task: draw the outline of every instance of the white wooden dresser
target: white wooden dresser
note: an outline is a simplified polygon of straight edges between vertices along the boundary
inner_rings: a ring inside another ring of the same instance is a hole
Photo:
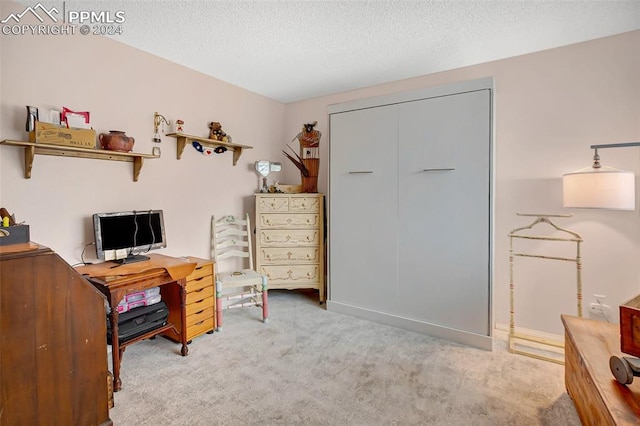
[[[268,289],[296,289],[305,288],[318,289],[320,303],[325,302],[324,243],[324,194],[308,193],[291,194],[269,193],[256,194],[256,268],[261,274],[268,275]]]

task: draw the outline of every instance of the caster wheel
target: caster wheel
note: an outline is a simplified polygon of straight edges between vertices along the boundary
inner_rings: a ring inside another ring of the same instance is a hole
[[[192,340],[189,340],[186,342],[188,346],[189,345],[192,343]]]
[[[611,371],[618,382],[625,385],[633,383],[633,372],[627,361],[623,358],[615,356],[611,356],[609,362],[610,367]]]

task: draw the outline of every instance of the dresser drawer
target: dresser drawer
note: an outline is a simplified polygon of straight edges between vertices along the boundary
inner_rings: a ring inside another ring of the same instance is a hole
[[[204,299],[208,297],[213,297],[214,293],[214,289],[213,286],[208,286],[192,292],[188,292],[186,296],[186,304],[189,305],[196,302]]]
[[[186,306],[186,313],[187,317],[209,308],[214,308],[214,300],[215,300],[213,296],[209,296],[191,303]]]
[[[320,245],[320,231],[311,229],[309,230],[261,230],[259,233],[259,240],[260,246],[300,246]]]
[[[316,213],[321,213],[321,205],[322,197],[293,196],[289,196],[289,211],[293,213],[299,212]]]
[[[320,269],[318,265],[291,265],[277,266],[265,265],[260,268],[260,273],[268,276],[268,285],[274,284],[289,284],[294,285],[298,284],[315,283],[320,282]]]
[[[185,288],[188,293],[196,291],[208,286],[213,286],[213,279],[212,275],[208,275],[194,279],[188,279],[187,283]]]
[[[282,214],[266,213],[259,216],[260,224],[259,222],[260,228],[266,229],[273,228],[295,229],[318,228],[320,223],[320,214]]]
[[[258,196],[257,199],[256,208],[258,213],[266,213],[270,212],[281,213],[285,213],[289,212],[294,213],[320,213],[322,209],[321,208],[322,197],[314,196],[283,195],[279,196]]]
[[[256,207],[258,212],[289,212],[289,199],[287,196],[281,197],[273,196],[275,197],[265,197],[261,196],[257,198],[257,203]]]
[[[320,263],[320,249],[317,247],[264,247],[260,248],[258,254],[259,262],[266,264],[272,263],[283,264],[316,263]]]

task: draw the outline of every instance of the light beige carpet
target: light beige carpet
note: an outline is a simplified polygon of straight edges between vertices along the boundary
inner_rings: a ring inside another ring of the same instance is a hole
[[[270,324],[261,324],[259,308],[249,308],[226,311],[223,331],[193,339],[188,357],[179,356],[179,345],[162,338],[144,341],[127,348],[123,358],[121,375],[123,389],[115,394],[115,406],[109,414],[116,425],[517,425],[580,425],[575,409],[564,387],[564,366],[508,353],[504,340],[498,340],[493,353],[327,311],[318,304],[316,292],[270,291]]]

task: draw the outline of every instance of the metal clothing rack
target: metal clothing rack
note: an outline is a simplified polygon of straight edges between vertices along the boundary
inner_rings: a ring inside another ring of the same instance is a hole
[[[583,241],[582,237],[577,233],[557,226],[548,218],[572,217],[572,215],[530,214],[516,213],[520,216],[537,217],[530,225],[512,230],[509,234],[510,243],[509,250],[510,274],[510,312],[509,345],[510,352],[519,354],[564,365],[565,360],[535,352],[515,348],[516,341],[532,342],[538,345],[544,345],[559,348],[564,348],[564,343],[536,336],[516,332],[515,327],[514,278],[514,257],[524,257],[573,262],[576,264],[577,297],[577,316],[582,318],[582,285],[581,272],[582,268],[580,246]],[[513,239],[540,240],[558,242],[576,242],[576,254],[575,258],[551,256],[517,252],[513,251]],[[561,237],[521,234],[520,231],[531,229],[540,223],[546,223],[558,231],[570,235],[567,237]]]

